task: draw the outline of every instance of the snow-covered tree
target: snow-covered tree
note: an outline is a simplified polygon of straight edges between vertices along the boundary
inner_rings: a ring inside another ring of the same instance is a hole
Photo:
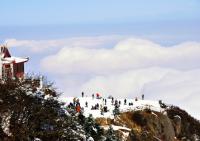
[[[118,137],[117,137],[115,132],[112,126],[113,125],[109,126],[109,128],[106,133],[106,141],[119,141]]]
[[[29,78],[22,80],[14,80],[0,81],[0,123],[6,123],[3,125],[1,124],[0,131],[1,132],[0,140],[5,140],[3,139],[8,138],[11,140],[33,140],[36,138],[43,140],[72,140],[81,139],[81,133],[85,133],[83,128],[77,119],[78,118],[65,114],[62,107],[63,104],[58,101],[57,98],[59,94],[51,84],[46,85],[41,89],[38,84],[38,80],[33,78]],[[73,129],[74,125],[76,125],[76,129]]]
[[[87,137],[92,137],[96,139],[94,140],[99,140],[100,139],[102,134],[103,134],[103,129],[97,124],[92,116],[93,115],[88,115],[90,116],[86,118],[84,126],[86,133]]]

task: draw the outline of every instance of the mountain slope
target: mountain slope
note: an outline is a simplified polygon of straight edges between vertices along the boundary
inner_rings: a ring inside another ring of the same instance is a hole
[[[89,116],[90,114],[94,117],[97,123],[101,125],[104,130],[104,134],[107,134],[111,129],[114,130],[113,134],[115,134],[120,141],[166,141],[177,141],[188,140],[195,141],[199,140],[200,134],[200,122],[192,117],[185,111],[177,107],[172,106],[168,106],[160,101],[145,100],[137,99],[125,99],[103,98],[81,97],[75,98],[69,97],[67,98],[62,98],[62,101],[65,101],[67,105],[71,103],[75,100],[77,100],[82,108],[82,111],[85,116]],[[106,107],[107,111],[104,111],[104,107]],[[95,108],[93,108],[97,105],[100,105]],[[115,112],[116,109],[119,112]]]

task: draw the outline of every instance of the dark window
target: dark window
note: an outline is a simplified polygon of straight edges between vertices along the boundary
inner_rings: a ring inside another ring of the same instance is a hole
[[[18,73],[24,72],[24,63],[17,63],[19,64],[15,64],[15,68],[17,74]]]

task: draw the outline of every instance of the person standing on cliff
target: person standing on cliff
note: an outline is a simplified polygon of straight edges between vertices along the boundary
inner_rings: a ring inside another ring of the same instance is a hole
[[[128,100],[124,99],[124,105],[126,105],[127,101]]]

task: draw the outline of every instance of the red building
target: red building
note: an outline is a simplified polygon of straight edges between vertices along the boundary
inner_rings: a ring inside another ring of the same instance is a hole
[[[0,58],[1,56],[0,61],[0,79],[9,78],[23,78],[24,76],[24,63],[28,61],[29,60],[28,58],[24,58],[11,56],[11,55],[7,47],[5,46],[1,46],[0,49]]]

